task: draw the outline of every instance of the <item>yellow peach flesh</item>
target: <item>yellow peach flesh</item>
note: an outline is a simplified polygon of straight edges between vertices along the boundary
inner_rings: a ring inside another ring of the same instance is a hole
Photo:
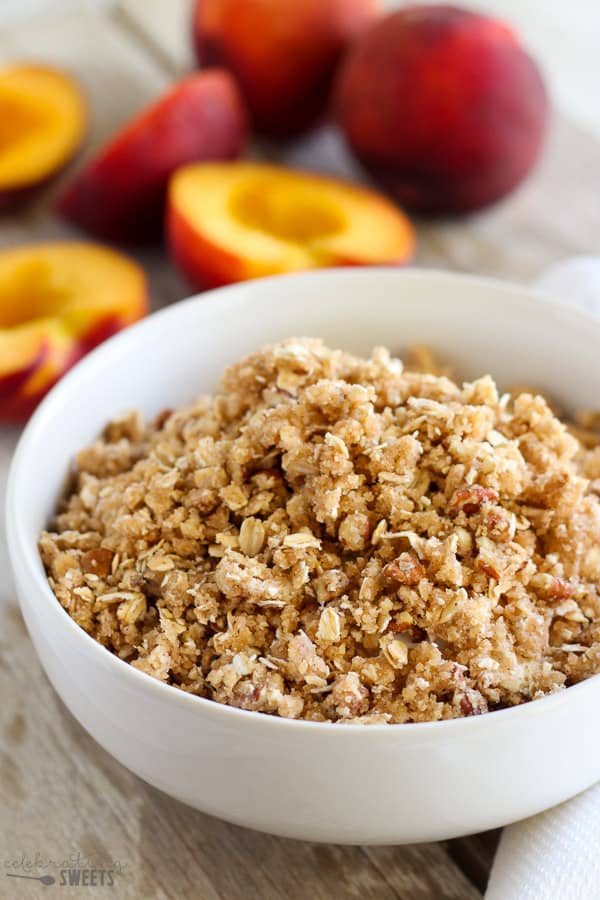
[[[183,167],[172,179],[170,193],[171,206],[206,243],[238,259],[246,278],[336,264],[352,263],[357,265],[404,261],[412,252],[414,239],[411,225],[399,210],[384,198],[372,191],[335,179],[279,167],[252,163],[206,163]]]
[[[145,279],[140,269],[125,257],[99,245],[69,242],[61,244],[41,244],[0,251],[0,377],[28,368],[44,352],[43,362],[31,375],[22,389],[25,394],[32,394],[61,374],[78,343],[103,321],[112,320],[121,328],[142,316],[146,306]]]
[[[61,167],[73,154],[82,140],[86,122],[85,102],[77,85],[71,77],[50,67],[19,65],[0,71],[0,191],[22,188],[36,183],[46,178]]]

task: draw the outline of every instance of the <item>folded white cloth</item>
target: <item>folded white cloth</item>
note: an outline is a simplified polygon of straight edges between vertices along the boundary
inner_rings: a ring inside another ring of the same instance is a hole
[[[485,900],[600,900],[600,783],[572,799],[546,812],[510,826],[504,830],[493,866]]]
[[[535,288],[568,305],[578,307],[594,314],[600,316],[600,257],[579,256],[567,259],[549,268],[534,283]]]
[[[600,783],[574,798],[546,812],[510,826],[504,830],[496,856],[485,896],[486,900],[600,900]],[[536,281],[535,286],[551,296],[569,305],[577,306],[600,316],[600,258],[578,257],[557,264]]]

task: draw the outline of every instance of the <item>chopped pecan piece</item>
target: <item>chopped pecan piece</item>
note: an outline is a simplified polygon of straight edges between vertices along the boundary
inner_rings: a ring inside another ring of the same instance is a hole
[[[467,716],[480,715],[487,711],[487,705],[485,700],[479,692],[472,689],[468,689],[460,696],[459,705],[462,715]]]
[[[549,593],[552,598],[557,599],[569,599],[573,594],[575,590],[575,585],[568,581],[559,577],[553,576],[549,588]]]
[[[454,517],[462,510],[467,516],[476,514],[484,503],[494,503],[498,501],[499,496],[496,490],[478,485],[472,485],[458,489],[455,493],[449,508],[449,514]]]
[[[487,510],[483,516],[483,524],[489,536],[496,541],[502,543],[506,543],[512,540],[515,534],[516,522],[515,516],[501,507],[493,507]]]
[[[424,629],[419,626],[413,626],[411,630],[411,638],[414,643],[419,643],[427,639],[427,633]]]
[[[85,552],[81,558],[81,569],[86,574],[92,574],[96,575],[100,578],[106,578],[111,572],[112,563],[114,555],[112,551],[102,547]]]
[[[413,626],[414,620],[411,614],[407,612],[401,612],[392,619],[387,630],[395,634],[409,631]]]
[[[418,584],[426,575],[426,570],[422,563],[412,554],[405,552],[384,567],[383,572],[386,578],[398,584],[413,586]]]
[[[154,423],[154,427],[158,430],[162,429],[165,424],[173,414],[173,409],[167,408],[158,413],[158,414],[155,418]]]
[[[490,578],[492,578],[499,582],[500,578],[500,574],[490,563],[478,558],[476,562],[476,565],[478,569],[486,574]]]

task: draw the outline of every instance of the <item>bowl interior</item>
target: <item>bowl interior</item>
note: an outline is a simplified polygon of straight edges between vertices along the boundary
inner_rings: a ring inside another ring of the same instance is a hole
[[[347,268],[245,283],[175,305],[115,337],[85,359],[51,392],[28,425],[15,458],[11,482],[9,518],[15,537],[30,566],[43,575],[36,548],[38,535],[53,511],[74,454],[97,436],[107,421],[120,412],[136,408],[149,415],[186,402],[215,387],[223,367],[269,342],[292,336],[320,337],[331,346],[366,355],[375,345],[385,345],[399,355],[410,344],[423,343],[440,352],[454,366],[459,378],[472,378],[490,371],[502,388],[515,383],[528,383],[546,391],[567,409],[597,407],[600,385],[600,324],[583,314],[546,301],[525,289],[467,276],[412,270],[351,270]]]

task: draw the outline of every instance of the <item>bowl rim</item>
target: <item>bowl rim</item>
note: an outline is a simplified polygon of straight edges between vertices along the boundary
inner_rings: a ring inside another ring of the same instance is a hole
[[[55,408],[60,409],[63,396],[74,390],[81,373],[101,364],[128,343],[143,341],[145,335],[158,327],[165,318],[175,318],[191,306],[200,305],[208,309],[221,303],[223,295],[231,297],[262,286],[266,282],[312,281],[332,278],[368,280],[381,274],[408,281],[417,280],[464,283],[514,296],[519,294],[520,302],[550,307],[600,332],[600,320],[585,310],[568,306],[533,287],[492,277],[432,268],[401,268],[389,266],[358,268],[339,267],[278,275],[229,285],[187,297],[155,312],[111,337],[89,353],[65,374],[44,398],[27,423],[20,437],[10,465],[6,489],[5,522],[10,561],[14,571],[18,566],[35,589],[39,600],[42,596],[59,630],[66,628],[96,658],[99,666],[113,670],[115,677],[129,679],[131,687],[154,695],[157,701],[166,700],[197,715],[202,713],[228,724],[268,729],[311,732],[332,735],[389,735],[390,739],[419,740],[431,733],[443,733],[448,737],[458,729],[474,737],[476,732],[512,722],[516,724],[526,716],[551,714],[554,708],[569,702],[568,698],[595,691],[600,682],[600,673],[569,687],[519,705],[468,717],[413,723],[375,723],[371,724],[328,722],[286,718],[257,711],[245,710],[192,694],[159,680],[124,661],[98,642],[73,620],[57,599],[44,574],[36,544],[30,545],[18,514],[20,483],[25,474],[23,470],[24,462],[34,446],[44,446],[40,437],[55,418]]]

